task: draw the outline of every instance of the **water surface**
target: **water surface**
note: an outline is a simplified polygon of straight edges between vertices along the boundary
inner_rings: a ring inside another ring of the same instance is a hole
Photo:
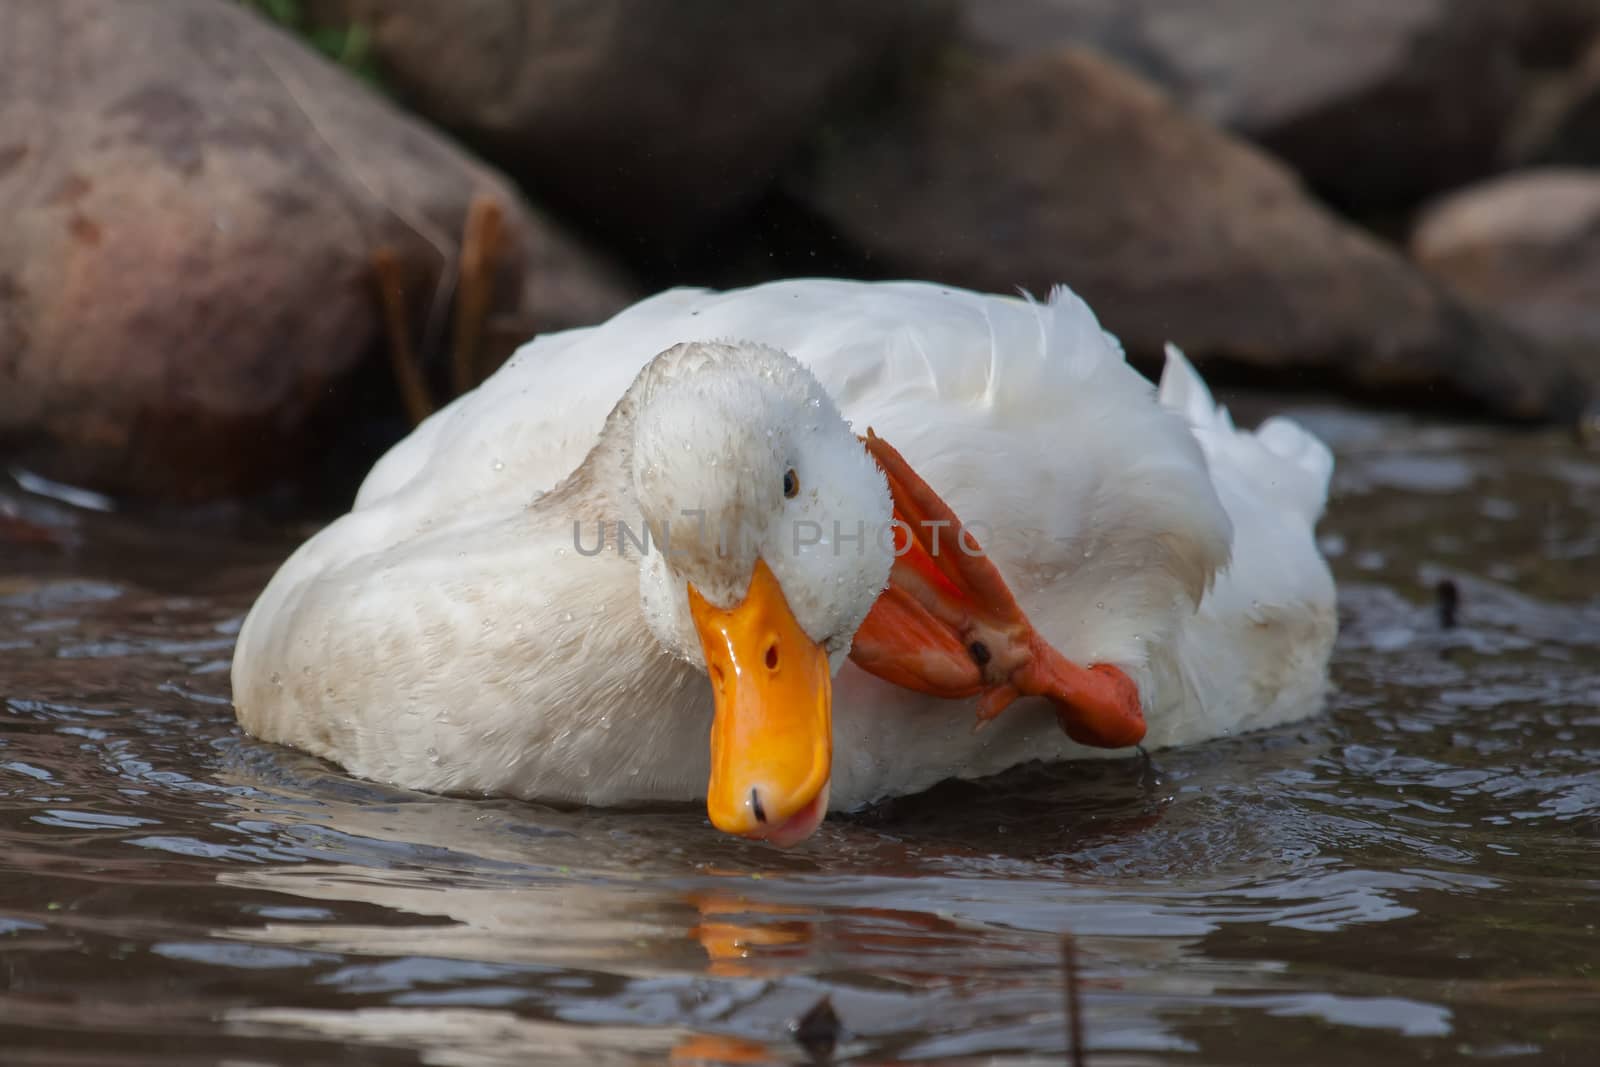
[[[430,797],[359,783],[312,759],[243,738],[228,707],[227,661],[242,614],[292,542],[179,535],[10,493],[0,514],[0,998],[0,1062],[26,1064],[348,1063],[429,1064],[806,1062],[789,1026],[826,996],[843,1026],[835,1057],[859,1063],[1061,1063],[1067,1045],[1062,934],[1073,934],[1080,990],[1077,1012],[1091,1064],[1399,1064],[1485,1061],[1591,1064],[1600,1052],[1600,460],[1563,437],[1310,409],[1300,412],[1340,453],[1335,499],[1321,538],[1340,576],[1342,627],[1330,712],[1303,725],[1131,760],[1021,771],[982,784],[955,784],[826,826],[810,844],[788,853],[716,836],[697,809],[597,813]],[[1441,625],[1437,589],[1457,591],[1456,626]]]

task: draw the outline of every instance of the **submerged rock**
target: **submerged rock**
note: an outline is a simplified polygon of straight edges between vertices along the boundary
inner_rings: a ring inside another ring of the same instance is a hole
[[[599,320],[630,296],[608,268],[525,207],[505,181],[242,7],[212,0],[65,0],[0,6],[0,200],[8,232],[0,247],[0,442],[21,465],[51,478],[124,496],[189,499],[248,491],[313,460],[323,440],[308,428],[333,411],[352,369],[374,351],[382,330],[371,256],[382,245],[420,282],[417,304],[433,295],[432,278],[454,261],[469,201],[484,195],[499,206],[504,228],[494,307],[547,328]]]
[[[360,26],[369,36],[386,80],[413,109],[463,137],[552,206],[628,245],[671,245],[739,212],[764,191],[830,108],[954,25],[951,0],[763,0],[754,4],[715,0],[483,0],[461,5],[427,0],[313,0],[307,9],[320,24]]]
[[[791,180],[792,193],[870,255],[879,270],[997,291],[1023,286],[1041,296],[1056,281],[1072,285],[1147,366],[1154,362],[1164,342],[1175,339],[1194,357],[1248,365],[1280,384],[1334,384],[1358,391],[1430,394],[1515,418],[1565,417],[1581,399],[1566,362],[1463,307],[1386,246],[1342,223],[1310,199],[1290,173],[1265,155],[1182,112],[1151,86],[1090,51],[1070,46],[1013,58],[968,57],[904,92],[897,104],[837,130],[807,171]]]
[[[1552,168],[1519,173],[1465,189],[1442,200],[1425,213],[1413,237],[1413,254],[1422,265],[1474,304],[1491,310],[1522,331],[1549,344],[1576,352],[1594,381],[1600,382],[1600,171]]]

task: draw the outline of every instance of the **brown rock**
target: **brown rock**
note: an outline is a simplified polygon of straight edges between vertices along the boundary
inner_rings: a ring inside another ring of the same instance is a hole
[[[380,320],[370,262],[375,247],[391,244],[422,278],[455,260],[463,216],[474,194],[488,194],[505,211],[509,250],[499,266],[500,311],[518,312],[544,328],[593,321],[625,303],[628,295],[603,266],[523,206],[505,182],[293,41],[234,4],[208,0],[56,0],[0,7],[0,214],[7,222],[0,248],[0,439],[24,465],[50,477],[122,495],[190,499],[245,490],[290,472],[319,442],[306,429],[380,337]]]
[[[1512,162],[1525,165],[1552,164],[1593,166],[1600,163],[1600,38],[1596,38],[1575,64],[1545,79],[1525,95],[1523,108],[1507,137],[1505,156]]]
[[[924,276],[1002,292],[1022,286],[1041,294],[1054,282],[1066,282],[1082,294],[1136,355],[1152,359],[1169,338],[1200,359],[1222,359],[1260,369],[1279,382],[1335,383],[1361,391],[1435,392],[1508,417],[1565,416],[1576,401],[1570,370],[1556,358],[1460,307],[1388,248],[1337,221],[1307,198],[1292,176],[1264,155],[1185,115],[1151,87],[1089,51],[1070,47],[1007,61],[975,59],[907,93],[901,107],[861,120],[792,183],[794,193],[888,272]]]
[[[1263,145],[1293,165],[1314,188],[1345,208],[1372,215],[1408,207],[1429,195],[1498,170],[1506,129],[1518,112],[1531,72],[1570,61],[1572,48],[1600,27],[1600,1],[1574,0],[1262,0],[1010,0],[1006,4],[969,0],[968,11],[977,38],[1011,54],[1055,47],[1069,40],[1091,45],[1163,87],[1187,109]]]
[[[633,249],[642,244],[670,247],[736,213],[762,193],[831,106],[879,76],[881,70],[954,27],[951,0],[762,0],[752,3],[723,0],[461,0],[313,0],[308,9],[319,24],[363,27],[370,35],[385,79],[413,109],[463,137],[550,205]]]
[[[1569,68],[1578,62],[1600,32],[1600,0],[1524,0],[1508,7],[1512,10],[1513,39],[1519,60],[1526,73]]]
[[[1578,351],[1594,379],[1600,379],[1600,172],[1554,168],[1515,174],[1460,191],[1427,210],[1413,237],[1413,254],[1422,265],[1471,302],[1490,309],[1521,330],[1551,345]]]

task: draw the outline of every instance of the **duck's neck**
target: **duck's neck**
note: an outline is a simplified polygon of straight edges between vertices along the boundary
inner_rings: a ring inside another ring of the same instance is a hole
[[[516,715],[518,779],[536,784],[538,795],[598,803],[691,798],[702,794],[708,770],[709,685],[703,671],[670,654],[655,637],[640,605],[640,545],[622,534],[622,528],[643,534],[631,471],[635,415],[632,389],[608,419],[595,445],[576,470],[532,504],[530,540],[540,543],[539,597],[526,607],[527,633],[538,633],[540,656],[526,673],[516,705],[539,710],[539,715]]]
[[[596,521],[602,521],[614,533],[617,522],[635,522],[640,511],[633,485],[632,466],[635,431],[638,419],[640,383],[637,379],[609,414],[594,445],[576,469],[535,502],[533,510],[538,518],[570,528],[575,520],[592,530]]]

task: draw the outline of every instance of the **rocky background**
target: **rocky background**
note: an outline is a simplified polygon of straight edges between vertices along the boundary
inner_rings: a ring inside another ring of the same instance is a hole
[[[479,378],[530,334],[598,321],[648,292],[673,284],[737,285],[799,274],[929,278],[1000,292],[1071,284],[1148,369],[1171,338],[1216,378],[1527,422],[1580,420],[1600,380],[1600,0],[453,0],[0,0],[0,450],[14,469],[97,491],[129,505],[253,498],[336,471],[353,478],[414,419]]]

